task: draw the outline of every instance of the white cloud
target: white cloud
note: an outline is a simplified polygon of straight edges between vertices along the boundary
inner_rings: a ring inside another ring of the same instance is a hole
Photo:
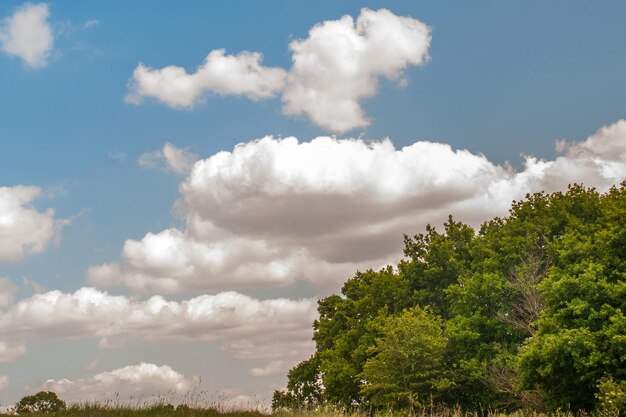
[[[160,69],[154,69],[146,66],[141,63],[137,66],[129,83],[129,91],[126,97],[127,102],[135,104],[141,103],[144,97],[152,97],[172,107],[189,108],[202,99],[206,93],[212,93],[220,95],[242,95],[254,100],[272,97],[283,88],[286,75],[285,71],[279,68],[261,66],[262,54],[244,51],[236,55],[226,55],[224,49],[218,49],[210,52],[202,65],[198,67],[194,73],[190,74],[183,68],[175,66],[170,66]]]
[[[257,377],[277,376],[282,375],[286,375],[289,369],[293,367],[294,363],[291,361],[275,360],[262,367],[258,367],[250,369],[250,375]]]
[[[71,338],[96,337],[103,348],[119,346],[131,338],[145,341],[166,340],[194,340],[219,341],[225,351],[236,357],[271,357],[276,354],[287,356],[303,356],[311,351],[311,324],[316,315],[316,302],[311,299],[293,300],[281,299],[259,300],[233,292],[201,296],[180,302],[168,301],[158,295],[143,301],[123,296],[114,296],[92,288],[82,288],[72,294],[55,291],[34,295],[15,304],[8,310],[0,314],[0,340],[19,340],[23,342],[36,338]],[[0,361],[4,343],[0,342]]]
[[[13,15],[4,19],[0,24],[0,49],[7,54],[17,56],[23,60],[27,65],[34,68],[43,67],[47,65],[47,60],[53,45],[53,36],[51,28],[48,21],[49,13],[48,5],[44,3],[37,4],[27,3],[15,10]]]
[[[133,399],[149,403],[156,402],[161,398],[165,398],[173,402],[177,399],[181,399],[199,385],[199,378],[194,376],[189,378],[175,371],[169,366],[165,365],[159,366],[149,363],[141,363],[136,365],[132,365],[106,372],[99,373],[91,377],[72,380],[68,379],[48,380],[39,388],[43,390],[56,392],[60,397],[69,402],[97,402],[116,401],[125,402]]]
[[[0,375],[0,391],[4,390],[5,389],[9,386],[9,380],[8,376],[4,375]]]
[[[322,22],[311,29],[308,38],[291,42],[293,66],[289,73],[287,86],[282,96],[284,113],[292,115],[305,114],[315,123],[331,131],[342,132],[368,125],[369,121],[360,105],[361,99],[376,95],[380,76],[398,81],[401,86],[407,83],[402,73],[408,66],[424,64],[428,58],[428,51],[431,41],[430,28],[418,20],[407,17],[398,16],[386,9],[375,11],[364,8],[355,23],[352,17],[347,15],[338,20]]]
[[[9,306],[13,303],[13,297],[17,289],[17,288],[10,279],[6,278],[0,277],[0,310],[1,310]]]
[[[140,63],[133,72],[126,101],[135,104],[141,103],[144,97],[152,97],[174,108],[190,108],[209,92],[221,95],[242,95],[252,99],[266,99],[282,93],[283,113],[290,115],[306,114],[315,124],[332,131],[343,132],[370,124],[360,104],[362,99],[374,96],[377,92],[379,79],[383,77],[396,81],[400,87],[408,84],[402,72],[409,66],[423,65],[428,59],[428,51],[431,40],[430,28],[418,20],[408,17],[397,16],[385,8],[375,11],[364,8],[356,20],[347,15],[338,20],[321,22],[311,29],[308,38],[290,42],[293,65],[289,72],[277,67],[268,68],[261,65],[262,54],[245,51],[237,55],[226,55],[223,49],[213,50],[192,75],[179,66],[170,66],[159,69],[150,68]]]
[[[158,170],[180,174],[188,174],[191,170],[198,157],[197,155],[185,149],[180,149],[169,143],[166,143],[161,150],[143,153],[138,160],[139,165],[145,168]]]
[[[54,210],[50,209],[41,212],[32,207],[31,202],[41,194],[40,188],[31,186],[16,186],[12,187],[0,187],[0,262],[18,260],[29,254],[41,253],[46,249],[51,240],[57,236],[62,226],[69,222],[66,220],[55,220],[54,215]]]
[[[147,234],[140,240],[127,240],[122,251],[123,262],[95,266],[88,271],[88,281],[97,286],[125,286],[137,291],[177,292],[277,286],[284,286],[299,281],[307,281],[323,291],[335,290],[358,269],[395,264],[401,257],[402,235],[422,230],[427,223],[440,224],[450,214],[476,227],[491,217],[506,215],[513,199],[522,199],[528,192],[564,190],[573,181],[604,190],[626,178],[626,135],[623,120],[602,129],[585,141],[569,145],[566,152],[551,162],[526,156],[522,171],[492,163],[486,157],[438,143],[422,141],[397,150],[389,140],[369,143],[362,140],[321,137],[304,144],[293,138],[279,139],[268,137],[236,146],[232,152],[221,152],[198,162],[180,187],[182,196],[175,210],[184,215],[186,226]]]
[[[568,143],[564,141],[557,141],[556,147],[558,152],[565,152],[569,158],[581,158],[589,157],[596,160],[600,163],[607,161],[615,162],[620,165],[626,162],[626,124],[626,120],[621,119],[614,124],[603,127],[585,141],[577,143]]]
[[[17,359],[22,356],[26,353],[26,347],[22,344],[15,343],[11,343],[4,341],[0,341],[0,363],[5,362],[11,362]]]

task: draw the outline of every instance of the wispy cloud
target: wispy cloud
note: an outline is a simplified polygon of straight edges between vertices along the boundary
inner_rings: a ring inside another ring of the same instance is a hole
[[[190,172],[194,163],[198,160],[198,156],[186,149],[178,148],[167,142],[161,150],[143,153],[138,159],[138,164],[142,167],[166,172],[170,172],[182,175]]]
[[[116,161],[121,162],[125,161],[127,154],[123,152],[119,151],[108,151],[107,154],[108,158]]]
[[[90,19],[85,22],[82,27],[85,29],[89,29],[97,26],[100,25],[100,21],[96,19]]]

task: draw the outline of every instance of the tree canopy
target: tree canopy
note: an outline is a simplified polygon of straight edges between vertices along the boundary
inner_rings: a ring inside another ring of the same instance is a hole
[[[603,193],[578,185],[569,186],[567,192],[537,193],[513,203],[508,216],[487,221],[477,231],[450,217],[441,231],[429,225],[424,233],[405,237],[404,259],[396,267],[359,272],[345,283],[340,293],[319,300],[319,319],[313,323],[316,353],[290,371],[287,391],[275,393],[275,398],[290,398],[292,408],[327,403],[350,408],[416,408],[431,400],[449,406],[459,405],[467,410],[531,408],[537,410],[621,410],[626,404],[626,189],[626,182]]]
[[[35,394],[23,397],[15,404],[15,412],[19,414],[40,413],[52,413],[66,409],[66,403],[62,400],[58,398],[57,394],[51,391],[40,391]]]

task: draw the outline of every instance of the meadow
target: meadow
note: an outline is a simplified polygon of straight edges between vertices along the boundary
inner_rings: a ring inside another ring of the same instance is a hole
[[[384,417],[399,417],[404,416],[427,417],[619,417],[619,413],[613,412],[576,413],[563,411],[544,413],[528,410],[519,410],[507,413],[493,411],[475,412],[464,412],[459,408],[427,408],[417,412],[397,411],[379,411],[375,413],[369,411],[353,412],[347,412],[329,407],[315,410],[286,411],[252,410],[238,410],[231,407],[215,404],[210,406],[194,408],[183,406],[176,407],[169,405],[133,406],[86,404],[73,405],[63,410],[52,413],[28,413],[28,417],[170,417],[265,417],[269,416],[284,417],[369,417],[374,415]],[[15,412],[5,412],[1,417],[15,416]]]

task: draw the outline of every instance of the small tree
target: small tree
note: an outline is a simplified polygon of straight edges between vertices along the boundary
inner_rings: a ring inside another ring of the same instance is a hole
[[[56,393],[49,391],[41,391],[33,395],[23,397],[15,406],[15,410],[18,414],[37,413],[51,413],[66,409],[66,404],[63,400],[59,399]]]
[[[382,324],[382,337],[376,339],[376,346],[371,349],[372,356],[366,363],[360,376],[363,382],[361,392],[375,406],[389,407],[412,410],[417,407],[422,407],[431,399],[435,398],[449,387],[451,383],[447,378],[444,362],[447,340],[443,332],[443,323],[440,317],[420,307],[415,307],[404,311],[400,315],[388,317]]]

